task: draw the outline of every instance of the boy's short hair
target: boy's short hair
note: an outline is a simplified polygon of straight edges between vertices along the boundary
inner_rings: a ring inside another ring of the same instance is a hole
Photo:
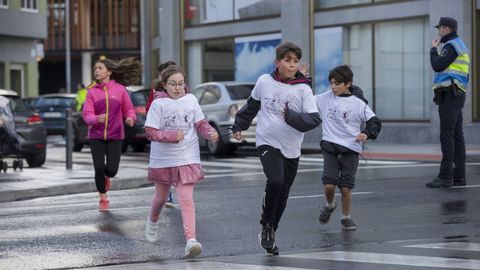
[[[344,83],[353,82],[353,73],[351,69],[348,65],[340,65],[330,70],[328,78],[329,82],[333,79],[337,82],[340,83]]]
[[[276,52],[276,60],[280,61],[281,60],[286,56],[291,53],[295,55],[298,59],[301,59],[302,55],[302,51],[301,48],[293,43],[289,42],[283,42],[277,46],[275,50]]]

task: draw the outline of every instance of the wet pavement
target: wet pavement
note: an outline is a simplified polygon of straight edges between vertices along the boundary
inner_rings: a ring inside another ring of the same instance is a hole
[[[0,203],[0,269],[70,269],[95,267],[101,269],[382,269],[480,269],[480,217],[479,213],[480,163],[470,162],[467,167],[468,186],[445,189],[429,189],[423,185],[435,176],[439,162],[420,160],[387,160],[373,159],[361,160],[352,202],[352,216],[359,228],[354,232],[343,232],[340,226],[340,210],[333,213],[331,221],[325,225],[318,224],[319,210],[325,204],[320,182],[322,158],[320,154],[313,152],[301,157],[298,175],[292,190],[289,202],[276,237],[281,252],[280,256],[268,257],[258,243],[260,206],[264,185],[264,177],[261,166],[254,155],[241,155],[219,158],[203,157],[206,179],[195,187],[197,219],[197,238],[205,248],[197,260],[187,261],[182,259],[185,244],[178,205],[172,209],[163,209],[160,221],[160,241],[152,244],[145,241],[144,230],[153,188],[145,185],[147,157],[144,153],[129,153],[123,157],[119,175],[113,182],[115,190],[109,193],[111,210],[104,214],[97,211],[97,193],[72,190],[74,194]],[[87,177],[93,177],[88,152],[76,153],[74,171],[65,171],[60,149],[54,148],[45,169],[27,169],[17,174],[19,182],[29,183],[53,181],[52,186],[94,185]],[[125,183],[138,181],[140,188],[127,189],[119,188]],[[370,153],[379,153],[370,146]]]

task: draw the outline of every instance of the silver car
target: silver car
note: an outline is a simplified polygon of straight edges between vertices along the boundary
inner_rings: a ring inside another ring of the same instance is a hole
[[[234,122],[235,116],[238,110],[245,104],[253,89],[255,84],[250,82],[245,83],[233,82],[209,82],[198,85],[190,91],[198,100],[206,119],[216,129],[220,136],[219,142],[207,142],[201,139],[200,142],[201,145],[206,145],[210,153],[216,155],[233,154],[238,145],[255,145],[255,140],[256,117],[253,121],[252,124],[248,130],[242,132],[242,136],[243,140],[239,142],[233,138],[230,129]]]

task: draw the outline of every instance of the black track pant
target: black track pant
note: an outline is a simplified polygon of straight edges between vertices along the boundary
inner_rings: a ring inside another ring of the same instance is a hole
[[[105,193],[105,176],[112,177],[116,175],[118,171],[122,148],[122,140],[108,140],[106,141],[98,139],[90,139],[89,141],[94,165],[95,175],[95,181],[97,189],[99,193]],[[106,156],[106,162],[104,161]]]
[[[466,153],[463,129],[463,120],[462,111],[465,101],[465,95],[458,90],[448,87],[443,91],[441,101],[438,108],[440,120],[440,138],[442,154],[439,177],[443,179],[461,178],[465,178],[465,169]]]
[[[290,189],[294,181],[298,168],[299,158],[289,159],[283,156],[280,150],[267,145],[262,145],[257,148],[258,152],[267,180],[263,204],[263,211],[260,223],[263,225],[267,223],[273,225],[275,231],[286,207]]]

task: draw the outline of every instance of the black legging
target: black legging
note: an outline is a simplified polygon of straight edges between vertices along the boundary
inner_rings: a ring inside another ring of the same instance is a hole
[[[94,165],[95,175],[95,182],[97,189],[99,193],[106,193],[105,186],[105,176],[113,177],[117,174],[122,150],[122,140],[110,140],[90,139],[89,141]],[[105,161],[105,155],[106,157],[106,164]]]
[[[268,145],[260,145],[257,149],[267,180],[263,204],[262,206],[263,210],[262,217],[260,223],[263,225],[267,223],[271,224],[276,229],[286,207],[289,195],[290,189],[294,181],[298,168],[299,158],[289,159],[283,156],[279,149],[274,148]]]

